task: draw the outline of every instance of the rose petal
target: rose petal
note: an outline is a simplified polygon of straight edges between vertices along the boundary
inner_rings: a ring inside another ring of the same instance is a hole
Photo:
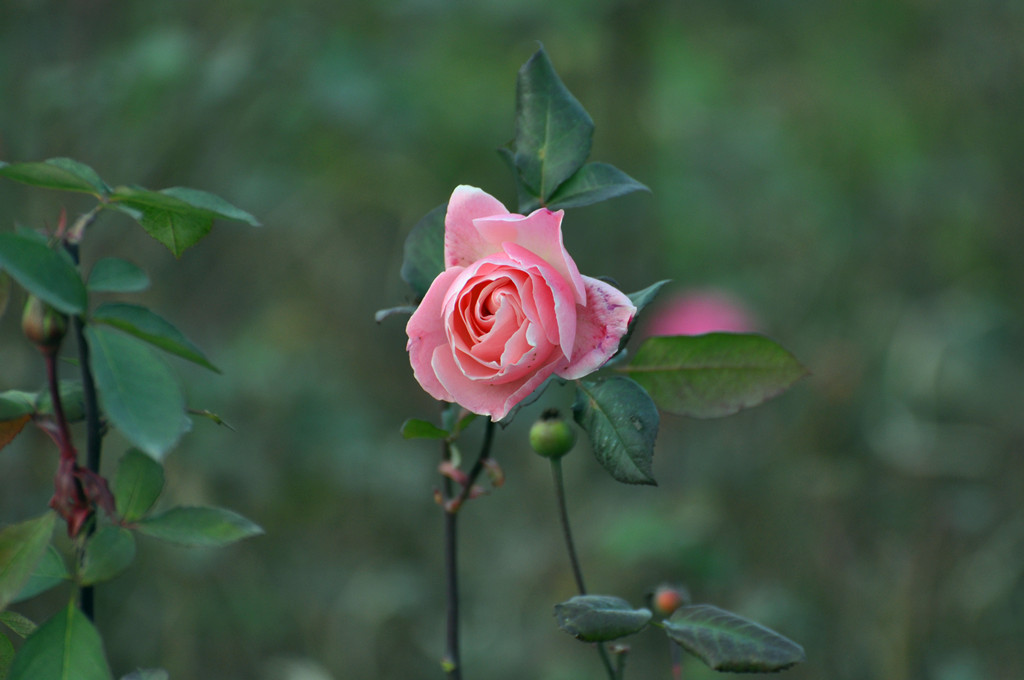
[[[454,401],[453,397],[440,383],[431,367],[432,357],[436,348],[440,346],[449,347],[445,330],[442,305],[452,283],[462,271],[461,266],[443,271],[435,278],[420,304],[410,318],[406,327],[408,338],[407,348],[415,377],[425,391],[438,400]]]
[[[587,294],[587,306],[577,306],[577,326],[574,345],[570,359],[556,369],[558,375],[567,379],[580,378],[596,370],[614,355],[636,309],[627,296],[613,286],[591,277],[583,276]]]
[[[509,212],[500,201],[478,188],[460,184],[450,197],[445,218],[444,257],[445,267],[466,266],[488,255],[500,252],[500,243],[490,242],[482,236],[474,225],[474,220],[478,218],[505,215]]]
[[[554,372],[555,365],[560,359],[556,358],[541,366],[524,380],[498,384],[489,384],[483,381],[475,381],[464,375],[446,347],[439,347],[435,350],[431,366],[444,388],[452,395],[451,399],[472,412],[490,416],[494,422],[500,420],[518,403],[532,392],[548,377]]]
[[[577,308],[571,285],[553,266],[529,250],[514,243],[505,243],[504,247],[507,254],[518,266],[531,273],[531,278],[534,282],[535,305],[537,320],[548,333],[549,340],[561,347],[563,355],[570,358],[577,330]],[[557,341],[551,337],[552,328],[557,328],[558,336]],[[528,305],[523,311],[529,310]]]
[[[482,238],[488,243],[493,244],[514,243],[533,252],[561,273],[573,288],[576,304],[584,304],[586,300],[583,281],[575,262],[564,247],[561,226],[563,211],[554,212],[541,208],[526,216],[513,214],[482,217],[474,220],[474,224]]]

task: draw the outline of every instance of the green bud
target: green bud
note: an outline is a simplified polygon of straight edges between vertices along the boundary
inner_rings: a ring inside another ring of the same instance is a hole
[[[67,318],[62,314],[35,296],[30,295],[26,303],[22,318],[22,328],[26,337],[42,350],[53,350],[58,348],[67,330]]]
[[[535,452],[544,457],[555,459],[560,458],[569,452],[574,446],[576,439],[575,429],[561,418],[557,409],[547,409],[532,426],[529,435],[530,443]]]

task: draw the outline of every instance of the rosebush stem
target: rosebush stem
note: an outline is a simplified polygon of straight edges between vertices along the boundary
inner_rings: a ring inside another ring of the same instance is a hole
[[[670,650],[673,680],[682,680],[683,676],[682,667],[682,649],[675,641],[670,641]]]
[[[449,680],[461,680],[460,640],[459,633],[459,605],[457,547],[457,513],[446,511],[444,515],[444,535],[446,582],[446,646],[443,664]],[[453,481],[446,476],[443,481],[445,501],[453,496]],[[450,443],[444,442],[444,457],[446,461],[451,460]]]
[[[461,680],[461,667],[459,621],[458,559],[457,542],[457,516],[462,504],[468,499],[474,482],[485,467],[484,462],[489,458],[495,429],[493,421],[488,420],[481,449],[476,461],[468,474],[468,480],[457,496],[455,492],[453,479],[445,475],[442,481],[445,512],[444,529],[444,544],[446,579],[446,646],[443,665],[449,680]],[[442,457],[446,463],[451,461],[451,442],[445,440],[443,444]]]
[[[563,535],[579,595],[586,595],[586,589],[579,560],[576,552],[568,515],[561,462],[560,458],[552,458],[550,460],[555,489],[556,498]]]
[[[473,466],[467,476],[468,480],[457,497],[457,501],[454,505],[456,512],[470,496],[475,481],[479,476],[485,467],[484,463],[489,457],[495,429],[495,424],[491,419],[487,419],[484,437],[480,452]]]
[[[101,463],[102,441],[102,433],[96,388],[90,365],[90,351],[84,332],[85,325],[82,317],[76,315],[72,319],[72,326],[76,341],[83,392],[84,415],[86,422],[86,468],[98,475]],[[98,207],[78,220],[72,230],[71,236],[65,247],[77,267],[80,261],[79,243],[85,229],[95,218]],[[95,619],[95,595],[93,586],[84,586],[80,594],[80,608],[90,621]]]
[[[46,368],[48,387],[50,393],[51,403],[58,433],[58,442],[61,458],[74,460],[77,455],[72,443],[69,427],[64,412],[62,403],[60,398],[59,383],[57,372],[57,350],[45,352],[44,357]]]
[[[579,595],[586,595],[586,591],[582,571],[574,543],[568,514],[561,462],[561,458],[551,458],[550,461],[554,483],[555,493],[563,535]],[[596,648],[610,680],[621,680],[621,675],[616,670],[603,643],[597,643]]]

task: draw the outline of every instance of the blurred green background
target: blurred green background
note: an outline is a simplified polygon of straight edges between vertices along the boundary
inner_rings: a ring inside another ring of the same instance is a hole
[[[404,319],[373,323],[373,311],[409,300],[399,273],[402,240],[414,223],[464,182],[514,203],[512,179],[494,149],[512,137],[515,72],[542,41],[562,78],[596,120],[593,160],[612,162],[653,189],[567,214],[564,238],[584,274],[614,276],[628,292],[669,277],[679,286],[714,286],[738,296],[813,373],[783,398],[727,420],[700,422],[665,416],[654,463],[659,488],[620,487],[581,448],[565,462],[579,545],[590,588],[642,602],[645,591],[662,581],[684,581],[695,596],[761,621],[805,645],[809,659],[786,678],[983,680],[1020,678],[1024,670],[1024,399],[1024,230],[1024,40],[1024,5],[1012,2],[641,2],[637,0],[438,2],[4,0],[0,7],[0,158],[9,162],[67,155],[90,164],[110,183],[197,187],[217,193],[262,219],[260,230],[227,223],[177,261],[126,218],[106,216],[94,227],[83,260],[120,253],[146,268],[155,283],[142,297],[206,350],[223,377],[177,362],[191,405],[220,413],[235,431],[200,420],[167,462],[170,502],[222,504],[259,521],[268,535],[219,551],[173,549],[143,539],[134,568],[98,592],[98,620],[116,673],[163,665],[174,679],[441,678],[443,603],[435,444],[402,441],[397,428],[407,416],[433,418],[437,408],[413,380],[404,351]],[[574,594],[544,462],[529,454],[523,431],[542,406],[534,405],[496,439],[508,483],[462,513],[466,677],[553,680],[602,676],[596,654],[556,629],[550,607]],[[0,453],[0,524],[38,515],[50,497],[56,451],[34,430]],[[0,184],[1,227],[55,225],[61,206],[80,212],[89,201],[7,182]],[[0,390],[41,384],[42,362],[21,339],[16,312],[0,319]],[[631,639],[630,678],[670,678],[667,646],[656,630]],[[66,593],[24,604],[28,615],[47,616]],[[104,453],[109,473],[125,445],[112,435]],[[693,663],[686,678],[720,677]],[[552,393],[546,401],[567,406],[571,396]]]

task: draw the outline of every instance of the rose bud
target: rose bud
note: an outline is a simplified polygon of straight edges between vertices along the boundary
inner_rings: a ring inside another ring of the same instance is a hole
[[[682,586],[666,584],[662,584],[656,588],[654,592],[651,596],[651,607],[655,614],[664,617],[670,616],[674,611],[690,603],[690,596],[688,590]]]
[[[67,320],[65,316],[35,296],[29,295],[24,309],[22,319],[22,328],[25,336],[41,350],[46,351],[52,351],[59,347],[67,329]]]
[[[532,426],[529,433],[529,439],[531,446],[535,452],[544,457],[555,459],[560,458],[573,449],[576,439],[576,434],[574,428],[562,419],[557,409],[547,409]]]

